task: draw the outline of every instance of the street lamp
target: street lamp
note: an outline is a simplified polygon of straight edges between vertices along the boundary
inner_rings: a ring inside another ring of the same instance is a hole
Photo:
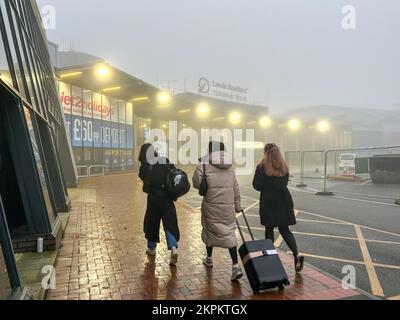
[[[196,109],[196,113],[199,118],[204,118],[208,117],[208,116],[210,112],[210,108],[208,104],[204,103],[200,103],[197,107]]]
[[[287,125],[289,130],[293,132],[300,130],[302,125],[300,121],[297,119],[292,119],[290,120],[289,120]]]
[[[160,106],[166,106],[170,104],[172,99],[171,95],[167,92],[160,92],[157,97],[157,100]]]
[[[229,121],[234,125],[235,125],[239,124],[242,120],[242,116],[240,112],[235,111],[231,113],[230,113],[229,117]]]
[[[260,118],[259,123],[261,127],[267,129],[265,128],[269,128],[272,124],[272,119],[268,116],[264,116]]]
[[[101,78],[103,78],[107,76],[110,72],[109,68],[107,66],[103,65],[96,67],[96,74]]]
[[[326,132],[330,131],[331,127],[331,126],[329,122],[325,120],[324,120],[317,122],[317,127],[318,131],[322,133],[326,133]]]

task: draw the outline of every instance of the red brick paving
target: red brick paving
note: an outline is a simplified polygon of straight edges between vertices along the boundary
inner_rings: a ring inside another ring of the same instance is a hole
[[[121,300],[143,300],[166,299],[171,300],[226,299],[283,300],[321,300],[345,298],[361,295],[357,291],[341,289],[341,283],[307,266],[301,275],[294,275],[292,258],[282,254],[282,259],[288,272],[291,283],[284,292],[272,291],[260,296],[254,296],[246,278],[237,283],[230,282],[231,264],[228,252],[224,250],[216,250],[214,267],[211,271],[202,265],[202,258],[205,250],[201,240],[201,229],[200,214],[179,203],[177,206],[182,238],[180,245],[180,253],[178,267],[169,267],[169,253],[166,248],[165,241],[159,246],[156,258],[150,258],[145,254],[146,244],[142,229],[146,200],[136,175],[128,174],[94,178],[81,181],[79,189],[96,189],[97,199],[95,203],[74,202],[69,221],[56,263],[57,281],[57,289],[48,292],[47,300]]]

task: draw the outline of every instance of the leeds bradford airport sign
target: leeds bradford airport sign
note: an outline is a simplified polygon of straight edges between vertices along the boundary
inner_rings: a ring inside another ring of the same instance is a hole
[[[210,95],[227,99],[243,103],[247,101],[248,89],[243,88],[239,86],[235,86],[228,83],[218,82],[202,77],[199,81],[198,85],[199,93],[205,95]]]

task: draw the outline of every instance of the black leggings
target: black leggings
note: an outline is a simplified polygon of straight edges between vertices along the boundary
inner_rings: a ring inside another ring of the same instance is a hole
[[[236,247],[228,249],[231,256],[233,264],[238,264],[238,256],[237,247]],[[207,255],[210,259],[212,257],[213,253],[213,247],[207,247]]]
[[[282,236],[282,237],[296,258],[299,255],[297,245],[295,238],[293,234],[290,230],[288,226],[284,226],[286,227],[279,227],[279,231]],[[266,227],[265,230],[265,235],[266,239],[271,239],[274,243],[275,239],[274,232],[274,228]]]

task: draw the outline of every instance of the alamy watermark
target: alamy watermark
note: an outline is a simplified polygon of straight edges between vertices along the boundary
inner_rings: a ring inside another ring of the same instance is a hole
[[[41,283],[43,289],[46,290],[55,290],[56,288],[56,271],[53,265],[47,265],[42,268],[41,273],[43,275]]]
[[[44,5],[40,10],[41,15],[42,19],[43,27],[44,25],[45,30],[55,30],[56,28],[56,9],[54,6],[50,5]]]
[[[351,290],[349,289],[355,290],[356,288],[356,270],[354,266],[350,265],[347,265],[342,268],[342,273],[344,276],[342,280],[342,288],[346,290]]]
[[[350,30],[355,30],[357,27],[357,12],[355,6],[351,5],[347,5],[342,7],[342,14],[344,15],[341,22],[342,28],[347,31]]]
[[[249,175],[254,171],[255,159],[255,129],[202,129],[199,131],[189,128],[185,128],[179,131],[177,121],[170,121],[168,126],[169,130],[168,137],[163,129],[150,129],[147,136],[146,143],[152,144],[160,155],[168,158],[171,163],[182,165],[197,165],[202,157],[208,155],[209,141],[223,142],[225,146],[225,156],[223,159],[219,158],[213,159],[213,164],[222,164],[220,163],[236,165],[236,175]],[[158,162],[161,160],[153,158],[151,154],[147,154],[147,159],[150,164],[153,160]]]

